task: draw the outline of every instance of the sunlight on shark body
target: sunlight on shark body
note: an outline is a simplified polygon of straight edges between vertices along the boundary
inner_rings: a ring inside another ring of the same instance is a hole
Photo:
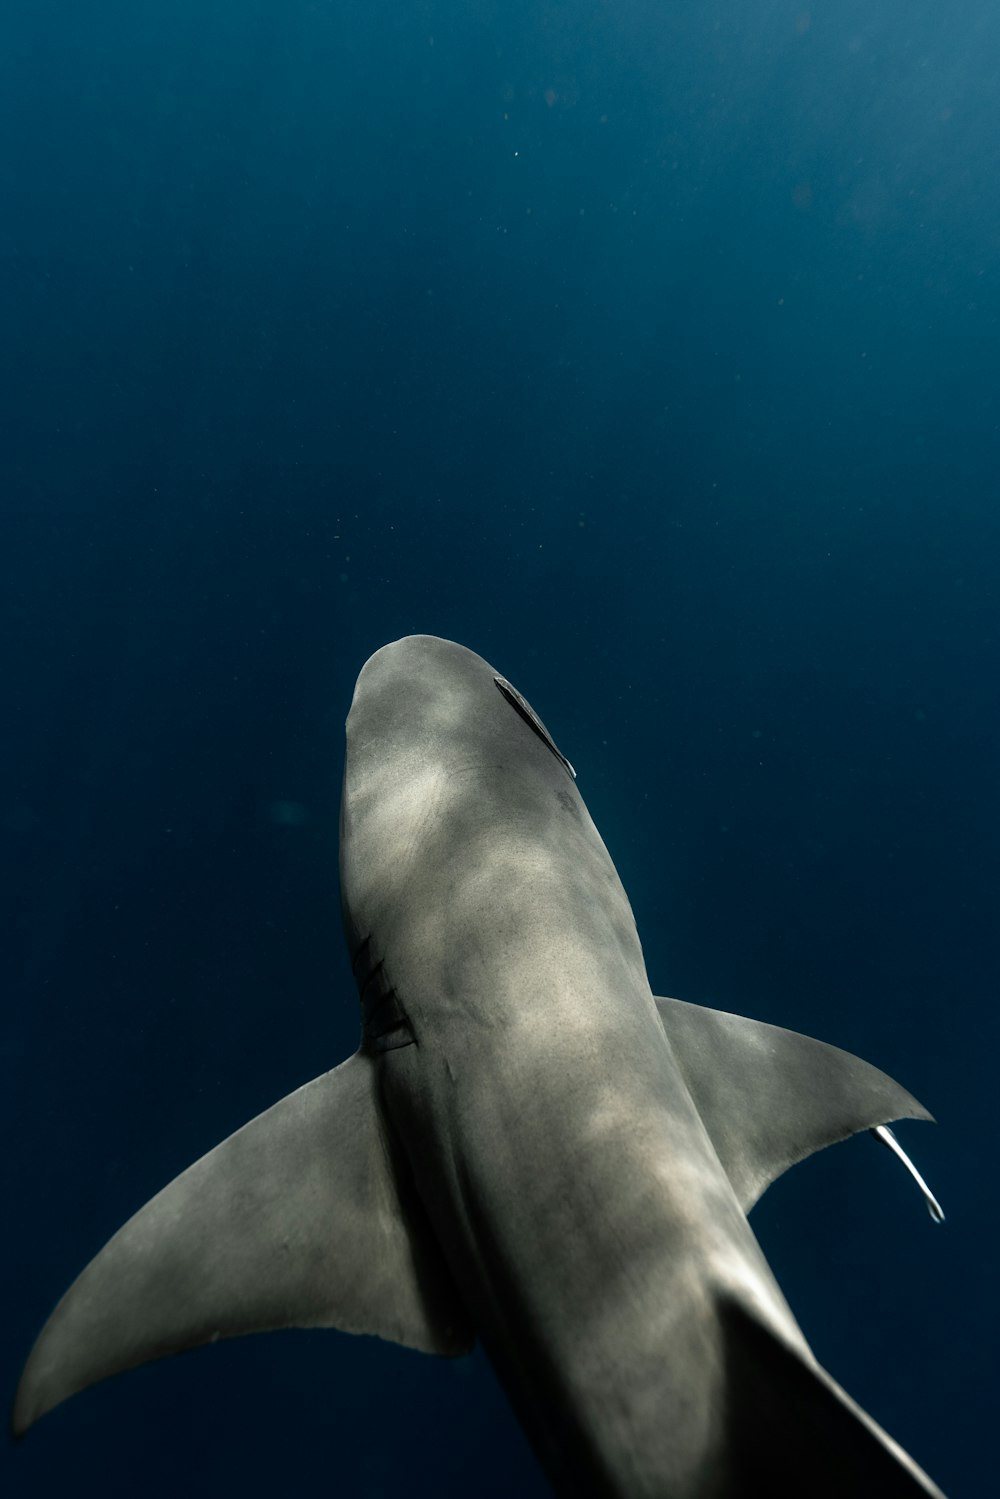
[[[94,1380],[172,1351],[255,1330],[324,1326],[378,1335],[424,1351],[456,1356],[481,1337],[558,1493],[618,1499],[941,1495],[933,1482],[820,1368],[780,1291],[745,1216],[772,1180],[817,1149],[866,1128],[894,1147],[887,1120],[930,1115],[887,1075],[836,1048],[786,1030],[652,994],[629,901],[575,784],[575,772],[524,697],[472,651],[432,637],[410,637],[380,650],[362,669],[348,721],[341,831],[342,914],[361,1005],[363,1038],[356,1056],[275,1105],[184,1172],[123,1227],[72,1286],[41,1333],[22,1376],[13,1417],[15,1432]]]

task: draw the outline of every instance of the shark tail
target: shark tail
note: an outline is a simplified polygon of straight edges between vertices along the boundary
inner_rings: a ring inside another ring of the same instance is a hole
[[[806,1359],[798,1348],[790,1347],[740,1301],[728,1298],[720,1309],[725,1341],[727,1369],[726,1388],[732,1394],[727,1415],[731,1471],[739,1477],[727,1492],[744,1499],[766,1494],[769,1499],[842,1499],[849,1494],[852,1499],[945,1499],[941,1490],[914,1461],[819,1365]]]

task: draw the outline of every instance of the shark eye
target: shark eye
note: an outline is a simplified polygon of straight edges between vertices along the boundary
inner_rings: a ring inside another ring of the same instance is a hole
[[[494,675],[494,682],[500,692],[516,711],[561,763],[573,779],[576,780],[576,773],[571,763],[559,750],[537,714],[519,691],[513,685],[500,675]]]

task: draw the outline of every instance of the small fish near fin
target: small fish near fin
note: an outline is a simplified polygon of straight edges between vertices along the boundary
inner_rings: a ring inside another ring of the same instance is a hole
[[[735,1478],[725,1492],[747,1497],[765,1495],[770,1499],[934,1499],[945,1499],[940,1489],[916,1463],[819,1365],[782,1341],[743,1300],[728,1296],[719,1306],[727,1370],[727,1387],[733,1397],[727,1412],[727,1445]]]
[[[745,1213],[786,1169],[820,1149],[857,1133],[899,1118],[932,1119],[928,1111],[888,1075],[846,1051],[786,1029],[674,999],[655,998],[663,1024],[694,1101]]]
[[[111,1374],[164,1355],[232,1336],[273,1329],[329,1327],[376,1335],[425,1351],[454,1357],[469,1350],[475,1337],[418,1200],[410,1200],[404,1175],[397,1176],[377,1107],[372,1059],[362,1052],[278,1102],[188,1168],[127,1222],[73,1283],[40,1333],[21,1378],[11,1419],[15,1436],[68,1396]]]

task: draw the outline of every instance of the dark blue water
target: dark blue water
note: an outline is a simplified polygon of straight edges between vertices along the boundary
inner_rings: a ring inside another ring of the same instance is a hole
[[[314,0],[5,0],[0,21],[3,724],[0,755],[4,938],[2,1093],[7,1144],[3,1367],[7,1390],[54,1299],[119,1223],[197,1154],[357,1045],[356,1006],[337,921],[336,835],[343,724],[357,671],[374,648],[410,630],[453,636],[487,656],[528,695],[569,757],[633,901],[655,989],[812,1032],[879,1062],[928,1103],[941,1125],[899,1127],[949,1214],[936,1229],[901,1171],[866,1137],[811,1161],[773,1187],[752,1220],[818,1357],[955,1497],[989,1491],[996,1401],[997,697],[1000,12],[986,0],[849,0],[809,11],[802,0],[576,0]],[[143,1369],[77,1397],[1,1458],[4,1491],[48,1497],[99,1483],[105,1498],[275,1493],[544,1495],[544,1482],[482,1357],[453,1365],[330,1332],[248,1338]]]

